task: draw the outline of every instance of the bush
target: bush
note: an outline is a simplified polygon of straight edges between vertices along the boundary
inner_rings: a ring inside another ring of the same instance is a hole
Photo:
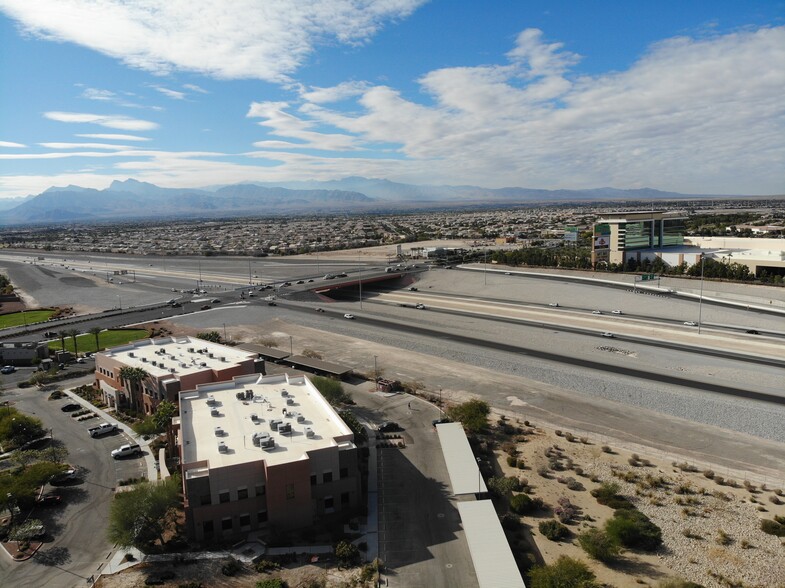
[[[283,580],[279,578],[270,578],[262,580],[256,582],[255,588],[287,588],[287,583]]]
[[[520,469],[525,469],[525,463],[523,459],[518,459],[516,465],[517,468]]]
[[[613,451],[610,446],[606,445],[601,446],[601,450],[605,453],[612,454],[613,452]]]
[[[490,491],[498,496],[506,496],[511,494],[512,492],[521,490],[520,480],[516,477],[493,477],[487,480],[487,486]]]
[[[613,517],[606,522],[605,531],[613,541],[625,547],[639,549],[646,551],[655,551],[662,543],[662,530],[644,514],[637,510],[622,509],[616,511]]]
[[[672,579],[664,580],[657,585],[657,588],[703,588],[703,586],[699,584],[679,578],[674,578]]]
[[[510,507],[511,511],[519,515],[528,514],[534,510],[534,504],[531,498],[525,494],[516,494],[510,500]]]
[[[490,410],[488,403],[480,400],[473,399],[448,409],[447,414],[454,421],[461,422],[465,429],[472,433],[479,433],[485,430],[487,426],[487,421]]]
[[[517,465],[517,458],[512,456],[507,456],[506,461],[508,466],[512,467],[516,467]]]
[[[238,560],[230,556],[227,560],[221,567],[221,571],[223,575],[228,576],[233,576],[240,572],[243,568],[243,564]]]
[[[331,378],[320,376],[314,376],[310,378],[314,385],[324,397],[331,405],[350,404],[352,403],[351,395],[346,392],[340,382]]]
[[[254,568],[257,572],[262,573],[267,573],[271,571],[279,569],[281,567],[278,563],[268,560],[263,559],[254,563]]]
[[[598,586],[595,582],[595,575],[585,563],[566,556],[560,556],[556,562],[550,565],[542,566],[534,566],[529,573],[529,588],[560,588],[564,587],[577,588],[594,588]]]
[[[785,524],[776,520],[762,519],[760,525],[763,532],[768,534],[773,535],[780,537],[785,537]]]
[[[582,549],[593,559],[607,563],[615,560],[618,556],[620,552],[620,545],[610,537],[603,531],[598,529],[591,529],[578,536],[578,542]]]
[[[552,541],[559,541],[569,536],[570,531],[566,526],[555,520],[540,521],[538,528],[541,534],[548,539]]]
[[[346,541],[339,541],[334,549],[335,555],[342,567],[350,567],[356,565],[360,559],[360,555],[358,547],[355,545]]]
[[[599,488],[594,489],[590,492],[593,497],[595,497],[598,503],[617,510],[619,509],[632,508],[631,504],[626,498],[619,495],[620,487],[618,483],[614,482],[603,482]]]

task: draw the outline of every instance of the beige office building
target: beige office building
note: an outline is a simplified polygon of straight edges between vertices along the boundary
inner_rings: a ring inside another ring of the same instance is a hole
[[[185,499],[186,526],[190,536],[203,542],[212,539],[232,540],[253,531],[267,533],[304,528],[326,518],[341,518],[356,511],[361,495],[358,455],[353,433],[307,377],[269,376],[238,376],[234,381],[202,385],[180,393],[180,416],[172,420],[179,451]]]

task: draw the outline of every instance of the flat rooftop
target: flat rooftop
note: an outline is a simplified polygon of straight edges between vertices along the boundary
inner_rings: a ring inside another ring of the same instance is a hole
[[[224,370],[245,361],[256,359],[256,354],[245,350],[230,347],[196,338],[185,336],[137,341],[127,345],[108,350],[103,354],[129,366],[142,368],[154,377],[159,378],[169,375],[176,378],[206,370]]]
[[[286,374],[281,376],[250,375],[238,377],[229,382],[200,385],[196,389],[180,393],[180,442],[183,448],[183,464],[208,460],[210,469],[264,459],[269,466],[303,459],[305,452],[332,447],[353,447],[353,433],[310,381],[304,376],[291,377]],[[266,448],[254,443],[254,436],[269,436],[274,442],[274,447]],[[283,433],[273,427],[273,420],[291,426],[291,431]]]

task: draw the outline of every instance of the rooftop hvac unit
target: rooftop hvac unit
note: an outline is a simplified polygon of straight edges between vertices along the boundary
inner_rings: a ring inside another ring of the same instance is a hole
[[[298,423],[301,423],[305,421],[305,417],[301,414],[297,414],[296,419]]]
[[[208,353],[208,357],[211,358],[215,357],[214,356],[214,354],[212,353]]]
[[[219,358],[221,362],[225,362],[226,360],[226,358],[225,357],[221,357]]]
[[[212,408],[211,411],[211,416],[215,417],[219,416],[219,412],[217,408]]]
[[[284,422],[279,419],[274,419],[270,421],[270,426],[273,431],[277,431],[278,429],[283,423]]]
[[[258,419],[258,415],[255,413],[251,413],[250,418],[253,422],[256,422]]]
[[[215,399],[213,395],[209,395],[207,399],[207,404],[209,405],[213,405],[216,403]]]
[[[252,440],[254,445],[259,446],[259,445],[272,439],[271,435],[268,433],[264,433],[260,432],[252,434]]]
[[[187,347],[187,351],[190,353],[193,353],[194,352],[194,348],[193,347],[189,347],[188,349]]]
[[[281,391],[281,396],[283,397],[287,397],[288,395],[288,391],[284,389],[284,390]]]
[[[207,367],[207,364],[204,362],[199,363],[200,367]]]
[[[129,353],[129,357],[135,357],[135,353],[132,351],[130,352]]]
[[[187,364],[183,363],[180,363],[180,368],[183,369],[187,368]]]
[[[310,427],[305,427],[304,430],[306,437],[310,438],[314,437],[314,432],[312,428]]]
[[[294,399],[290,397],[288,397],[286,401],[287,405],[293,405],[294,403]]]
[[[239,400],[244,400],[245,398],[245,394],[243,391],[240,391],[236,392],[236,398]]]
[[[260,441],[260,447],[263,449],[274,449],[275,447],[275,442],[274,440],[271,436],[270,438],[262,441]]]
[[[145,363],[148,361],[147,358],[143,357],[142,356],[141,360],[144,364]]]
[[[250,400],[251,399],[253,398],[254,394],[252,389],[246,389],[245,392],[245,398]]]
[[[220,427],[215,427],[214,432],[216,437],[222,437],[224,433],[223,429],[219,426]]]
[[[279,433],[291,433],[292,429],[290,423],[283,423],[278,426],[278,429],[277,429]]]
[[[152,360],[151,362],[153,366],[157,366],[158,364],[159,363],[155,360]]]
[[[169,368],[169,372],[173,374],[176,372],[176,369],[172,367],[173,368]]]
[[[228,448],[224,442],[219,442],[218,445],[218,449],[220,453],[226,453],[228,450]]]

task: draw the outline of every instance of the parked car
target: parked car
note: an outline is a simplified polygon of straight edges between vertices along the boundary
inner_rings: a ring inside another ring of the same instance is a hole
[[[211,301],[213,304],[217,304],[221,303],[221,300],[216,298]]]
[[[75,480],[78,479],[77,472],[74,468],[70,468],[54,475],[50,478],[49,483],[52,485],[59,485],[66,484]]]
[[[760,332],[754,329],[749,329],[745,331],[748,334],[758,335],[759,333]]]
[[[90,428],[87,430],[91,437],[95,438],[96,437],[114,432],[117,428],[116,424],[106,423],[102,423],[98,425]]]
[[[298,284],[303,284],[305,283],[304,280],[299,280],[295,283]]]
[[[275,301],[271,300],[267,302],[268,306],[277,306],[277,303]]]
[[[442,417],[438,419],[435,419],[431,422],[434,427],[439,424],[449,423],[452,422],[450,418],[446,417]]]
[[[86,361],[82,358],[77,358],[76,361],[77,364],[84,364],[85,362]]]
[[[171,308],[180,308],[182,306],[181,304],[177,302],[173,302],[171,305]]]
[[[697,326],[697,323],[693,321],[685,321],[683,324],[686,326]]]
[[[111,451],[111,455],[114,459],[118,459],[131,456],[141,456],[142,452],[141,447],[137,444],[125,444],[120,447]]]
[[[80,404],[76,403],[69,403],[61,407],[61,411],[66,412],[73,412],[81,409],[82,407]]]
[[[355,319],[355,316],[349,313],[345,313],[347,314],[344,314],[344,318],[347,319]]]
[[[211,309],[211,306],[209,305],[203,305],[200,310],[202,310],[202,311]]]
[[[383,423],[376,429],[380,432],[389,432],[398,431],[402,429],[396,422],[388,421]]]
[[[413,286],[411,287],[409,287],[409,291],[418,291],[418,288]]]
[[[0,373],[5,374],[10,374],[15,372],[16,368],[15,367],[10,365],[7,365],[0,368]]]
[[[41,496],[36,499],[36,506],[47,507],[56,506],[61,504],[62,500],[61,496],[52,493],[48,493]]]

